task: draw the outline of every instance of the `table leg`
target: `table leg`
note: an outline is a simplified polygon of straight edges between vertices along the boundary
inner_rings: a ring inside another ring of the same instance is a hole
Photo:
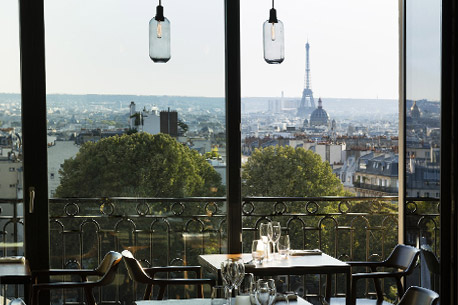
[[[24,287],[24,300],[26,304],[29,304],[33,303],[31,301],[30,294],[32,286],[32,283],[28,283],[30,284],[25,284]]]
[[[331,273],[327,273],[326,276],[326,284],[325,295],[325,299],[328,303],[329,304],[331,296],[332,290],[332,275]]]
[[[351,273],[351,269],[346,271],[346,305],[355,305],[353,304],[352,303],[352,291],[351,286],[352,282]]]
[[[223,284],[222,279],[221,271],[219,270],[218,269],[216,276],[217,274],[217,285],[221,286]]]

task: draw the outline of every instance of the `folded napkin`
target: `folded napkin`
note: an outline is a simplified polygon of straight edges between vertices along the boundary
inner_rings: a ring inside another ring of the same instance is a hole
[[[314,255],[321,255],[322,253],[322,251],[318,249],[313,249],[309,250],[290,250],[290,255],[293,256],[297,256]]]
[[[0,257],[0,263],[24,263],[25,261],[25,257],[23,256],[9,256],[7,257]]]
[[[297,301],[297,295],[295,294],[277,294],[275,300],[276,302],[285,301]]]

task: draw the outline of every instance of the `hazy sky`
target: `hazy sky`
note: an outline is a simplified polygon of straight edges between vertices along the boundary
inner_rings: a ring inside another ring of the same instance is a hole
[[[155,64],[148,58],[148,22],[154,16],[157,0],[45,0],[47,83],[48,93],[169,95],[224,96],[224,12],[222,0],[162,0],[166,16],[171,21],[172,33],[172,59],[166,64]],[[242,0],[242,96],[280,96],[282,91],[289,97],[300,96],[304,85],[305,63],[305,44],[308,38],[310,45],[312,87],[315,97],[375,98],[398,98],[398,0],[276,0],[277,16],[285,24],[286,60],[280,65],[269,65],[264,62],[262,51],[262,24],[267,19],[271,0]],[[19,92],[19,73],[17,0],[2,0],[0,4],[0,92]]]

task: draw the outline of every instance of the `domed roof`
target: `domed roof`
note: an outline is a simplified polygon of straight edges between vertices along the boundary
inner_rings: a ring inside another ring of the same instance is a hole
[[[421,115],[420,111],[417,105],[416,106],[416,102],[415,100],[410,110],[410,114],[412,118],[419,118]]]
[[[327,126],[329,123],[329,117],[326,111],[323,109],[322,104],[321,98],[319,98],[318,103],[318,108],[313,111],[310,117],[310,126]]]

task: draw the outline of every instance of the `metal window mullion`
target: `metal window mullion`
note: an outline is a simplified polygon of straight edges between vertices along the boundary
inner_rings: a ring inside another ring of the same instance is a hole
[[[226,132],[227,154],[227,168],[226,172],[227,182],[227,221],[228,253],[240,253],[242,250],[242,208],[241,185],[241,97],[240,36],[240,0],[225,0],[225,71],[226,93]]]

